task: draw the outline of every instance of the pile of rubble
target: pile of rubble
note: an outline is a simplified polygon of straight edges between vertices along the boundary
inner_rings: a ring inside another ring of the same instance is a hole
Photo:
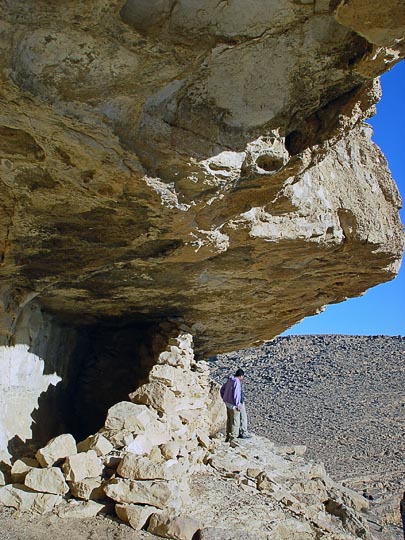
[[[191,335],[181,332],[159,356],[149,375],[149,381],[130,395],[131,401],[118,403],[109,409],[104,426],[94,435],[77,444],[72,435],[64,434],[53,439],[36,453],[35,458],[22,458],[12,465],[9,482],[0,489],[0,503],[20,510],[41,514],[52,512],[61,517],[90,517],[102,513],[113,513],[136,530],[145,529],[155,535],[178,540],[190,540],[194,538],[222,540],[244,538],[286,538],[344,540],[369,537],[367,523],[360,514],[368,502],[329,479],[322,466],[305,463],[302,457],[304,447],[276,448],[266,439],[259,437],[230,446],[225,443],[221,434],[214,436],[224,419],[224,408],[219,397],[218,386],[210,380],[208,363],[194,361]],[[237,506],[225,509],[234,496],[229,490],[236,490],[238,498],[249,497],[241,516],[237,516]]]

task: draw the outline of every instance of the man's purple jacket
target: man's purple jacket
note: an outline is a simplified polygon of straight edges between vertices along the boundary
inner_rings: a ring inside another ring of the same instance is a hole
[[[241,404],[241,397],[242,395],[240,378],[233,376],[228,379],[228,380],[221,388],[220,393],[221,397],[226,404],[237,407]]]

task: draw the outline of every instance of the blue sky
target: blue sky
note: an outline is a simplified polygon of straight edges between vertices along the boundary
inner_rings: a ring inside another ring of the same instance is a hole
[[[368,290],[362,297],[348,300],[342,303],[328,306],[324,312],[315,316],[307,318],[287,331],[282,335],[319,334],[389,335],[405,335],[405,261],[396,279]],[[388,161],[394,179],[398,186],[405,205],[405,60],[381,77],[383,94],[382,99],[377,106],[377,115],[369,121],[374,129],[373,140],[383,151]],[[404,208],[401,212],[401,222],[405,223],[405,213]]]

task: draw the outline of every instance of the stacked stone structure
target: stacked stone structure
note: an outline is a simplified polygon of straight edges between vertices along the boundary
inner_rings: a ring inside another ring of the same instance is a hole
[[[62,518],[95,516],[100,513],[111,512],[138,531],[145,528],[153,534],[174,540],[248,538],[250,533],[259,539],[275,538],[302,539],[349,540],[355,538],[369,538],[368,526],[361,512],[368,506],[366,501],[328,478],[323,466],[306,463],[303,458],[305,447],[276,447],[266,439],[259,437],[230,446],[216,430],[225,420],[224,408],[221,404],[217,384],[210,381],[208,363],[194,360],[191,335],[183,332],[171,339],[150,372],[148,381],[130,395],[130,401],[119,402],[109,409],[104,425],[99,431],[77,444],[71,433],[57,436],[36,452],[35,458],[25,458],[15,461],[11,467],[9,482],[0,489],[0,503],[20,510],[43,514],[52,511]],[[231,488],[252,498],[241,521],[224,507],[216,507],[210,499]]]

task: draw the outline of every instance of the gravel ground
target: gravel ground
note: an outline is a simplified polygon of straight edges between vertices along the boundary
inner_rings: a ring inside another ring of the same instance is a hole
[[[221,355],[212,364],[212,374],[217,381],[222,383],[230,373],[241,367],[245,370],[244,391],[252,431],[268,437],[278,444],[307,444],[309,457],[323,461],[333,476],[338,479],[369,474],[396,472],[404,469],[405,427],[405,338],[377,336],[295,336],[279,338],[259,348]]]

